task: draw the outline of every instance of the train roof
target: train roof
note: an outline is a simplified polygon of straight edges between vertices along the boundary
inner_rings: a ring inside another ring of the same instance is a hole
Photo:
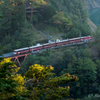
[[[39,47],[43,45],[47,45],[55,43],[56,42],[51,42],[53,43],[48,43],[42,44],[42,45],[38,43],[36,46],[27,47],[14,50],[15,51],[28,50],[26,49],[32,48]],[[84,37],[80,37],[69,39],[59,41],[58,43],[61,42],[73,40],[79,39],[87,37],[92,37],[90,36],[82,36]]]
[[[47,45],[51,43],[46,43],[42,45]]]
[[[82,37],[78,37],[76,38],[68,39],[71,40],[82,39],[80,38]]]
[[[29,47],[24,47],[26,48],[22,48],[14,50],[15,51],[17,51],[29,49]]]
[[[56,43],[67,41],[68,41],[68,39],[64,40],[62,40]]]
[[[57,43],[61,42],[73,40],[80,39],[80,37],[76,38],[75,38],[63,40],[62,40]]]
[[[28,47],[30,48],[39,47],[43,45],[37,45],[35,46]]]
[[[80,37],[69,39],[70,40],[74,40],[83,38],[87,37],[91,37],[89,36],[82,36],[84,37]]]

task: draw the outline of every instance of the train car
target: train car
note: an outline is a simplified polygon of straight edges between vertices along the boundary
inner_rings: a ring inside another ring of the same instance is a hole
[[[92,38],[92,36],[85,36],[80,38],[83,39],[84,42],[87,42],[91,40]]]
[[[25,53],[30,51],[28,46],[27,48],[26,46],[26,48],[17,49],[12,52],[15,54],[20,54]]]
[[[58,45],[64,45],[69,43],[68,39],[64,40],[62,40],[56,43]]]
[[[75,38],[63,40],[58,43],[59,45],[63,45],[73,43],[80,42],[81,40],[81,38],[79,37],[77,38]]]
[[[44,48],[48,48],[56,46],[56,42],[51,42],[53,43],[47,43],[43,44],[43,48],[46,49]]]
[[[79,38],[75,38],[69,39],[69,43],[74,43],[81,42],[81,37],[77,37]]]
[[[70,39],[62,40],[57,40],[56,42],[52,42],[43,44],[39,44],[39,43],[35,46],[28,47],[14,50],[14,52],[12,53],[16,54],[20,54],[30,52],[39,50],[47,48],[56,47],[54,46],[63,45],[69,44],[73,43],[71,44],[81,42],[88,42],[89,41],[94,37],[90,36],[85,36],[83,37],[74,38]]]
[[[33,46],[29,47],[30,51],[36,51],[42,49],[43,49],[43,45],[35,45],[37,46]]]

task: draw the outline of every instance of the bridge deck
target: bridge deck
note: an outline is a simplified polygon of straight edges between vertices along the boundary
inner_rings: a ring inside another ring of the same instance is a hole
[[[61,48],[67,46],[68,46],[81,45],[86,43],[88,42],[77,42],[79,43],[74,43],[62,45],[57,46],[49,48],[52,49]],[[5,54],[4,54],[1,56],[0,57],[4,57],[5,58],[17,56],[18,55],[13,54],[13,52]],[[33,54],[46,50],[46,47],[45,49],[37,50],[38,51],[29,52],[27,53],[32,53]],[[22,55],[24,54],[19,54]]]

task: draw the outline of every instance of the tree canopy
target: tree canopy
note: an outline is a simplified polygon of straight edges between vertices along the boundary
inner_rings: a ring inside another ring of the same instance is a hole
[[[57,77],[58,76],[53,76],[55,75],[52,71],[54,70],[52,66],[48,66],[44,67],[37,64],[30,66],[28,71],[24,74],[26,75],[22,77],[21,74],[16,74],[16,72],[20,69],[15,67],[17,66],[9,60],[11,59],[2,59],[0,62],[0,98],[3,100],[11,99],[14,100],[18,100],[18,99],[22,100],[31,99],[40,100],[40,98],[44,98],[44,100],[59,99],[69,96],[69,86],[63,87],[59,86],[62,84],[68,83],[73,81],[77,81],[79,79],[73,75],[65,74],[61,76]]]

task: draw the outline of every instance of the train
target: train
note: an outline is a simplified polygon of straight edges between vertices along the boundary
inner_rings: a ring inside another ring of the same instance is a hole
[[[61,45],[63,46],[64,45],[68,44],[72,44],[80,42],[88,42],[89,41],[94,37],[90,36],[83,36],[85,37],[80,37],[69,39],[61,40],[57,39],[56,41],[50,42],[43,44],[38,43],[37,45],[29,47],[22,48],[14,50],[13,52],[15,55],[20,54],[26,53],[34,51],[37,51],[42,49],[51,48]]]

